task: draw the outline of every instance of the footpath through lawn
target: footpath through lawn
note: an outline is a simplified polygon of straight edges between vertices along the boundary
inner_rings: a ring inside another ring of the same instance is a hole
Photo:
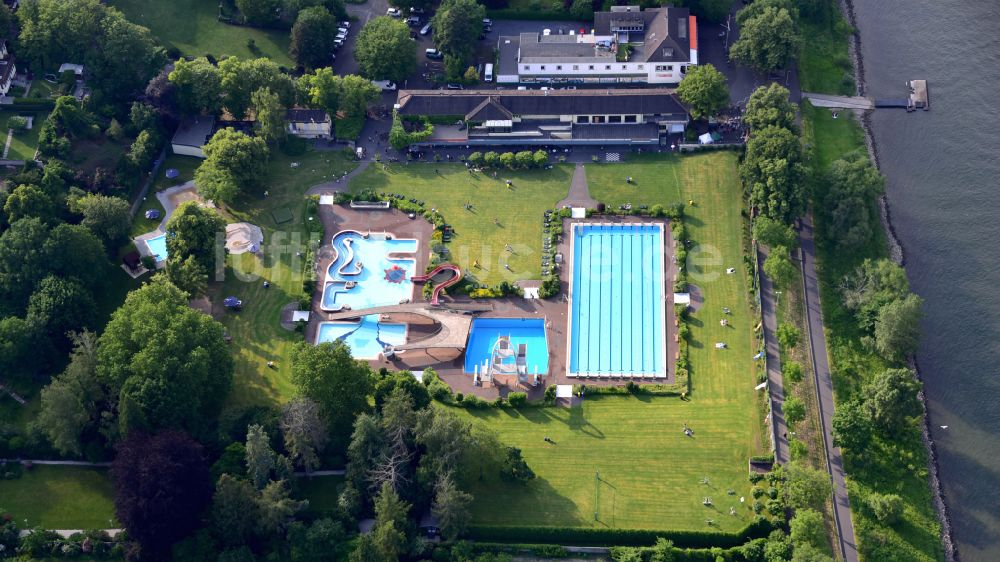
[[[467,410],[455,408],[454,413],[482,422],[499,433],[503,443],[520,448],[538,478],[525,486],[490,479],[468,483],[476,499],[473,511],[475,524],[532,526],[578,526],[651,529],[737,531],[753,518],[749,501],[741,506],[739,496],[748,496],[747,457],[770,451],[761,417],[762,394],[754,390],[757,368],[752,359],[757,347],[751,331],[757,322],[748,304],[748,285],[742,264],[741,221],[742,196],[736,173],[736,154],[727,152],[683,157],[645,156],[619,165],[587,165],[591,196],[610,205],[671,203],[692,200],[695,204],[686,211],[692,249],[689,255],[690,278],[703,294],[704,303],[691,319],[691,401],[663,397],[589,396],[580,409],[544,408]],[[732,310],[727,328],[719,324],[724,306]],[[685,423],[694,430],[693,438],[683,435]],[[704,497],[712,497],[714,507],[703,506]],[[715,342],[726,342],[728,349],[715,349]],[[627,174],[633,177],[633,185],[625,183]]]

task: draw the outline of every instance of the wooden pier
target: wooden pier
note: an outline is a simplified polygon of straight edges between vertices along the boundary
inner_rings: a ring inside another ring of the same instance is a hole
[[[877,108],[902,108],[909,112],[919,109],[929,110],[929,93],[926,80],[910,80],[906,84],[910,94],[905,98],[897,98],[875,99],[869,97],[853,96],[837,96],[825,94],[802,92],[802,97],[809,100],[814,106],[837,109],[866,111]]]

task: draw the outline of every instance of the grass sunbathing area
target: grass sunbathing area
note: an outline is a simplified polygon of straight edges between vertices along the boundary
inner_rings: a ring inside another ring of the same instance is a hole
[[[140,206],[132,225],[131,237],[135,237],[150,231],[156,228],[162,219],[164,211],[163,207],[155,195],[158,192],[173,186],[182,184],[193,180],[194,172],[203,161],[202,159],[190,156],[170,155],[160,168],[144,200]],[[160,213],[160,218],[154,219],[145,219],[145,211],[156,208]],[[178,170],[179,176],[172,179],[166,177],[165,172],[172,168]]]
[[[737,499],[748,493],[747,458],[770,450],[761,419],[762,394],[754,390],[757,368],[752,359],[757,347],[751,331],[757,322],[747,303],[748,282],[743,273],[741,238],[741,190],[736,173],[736,154],[727,152],[681,157],[649,156],[616,165],[587,165],[591,196],[612,206],[631,201],[633,205],[695,200],[695,205],[686,210],[689,235],[695,246],[689,252],[690,279],[700,290],[705,302],[691,317],[691,398],[591,396],[577,409],[550,408],[453,410],[459,415],[479,420],[499,432],[502,442],[519,447],[538,478],[525,486],[494,480],[468,483],[475,497],[475,524],[500,525],[581,526],[653,529],[737,531],[752,518],[752,512]],[[721,326],[722,307],[730,307],[729,326]],[[713,498],[714,508],[701,505],[705,496]],[[694,430],[693,438],[683,435],[685,423]],[[715,342],[726,342],[728,349],[715,349]],[[635,184],[631,186],[623,179],[630,174]],[[729,514],[730,506],[738,508],[736,517]],[[736,267],[736,274],[726,274],[727,267]],[[709,485],[699,483],[707,476]]]
[[[34,117],[32,128],[23,132],[12,134],[10,146],[5,159],[12,160],[33,160],[38,144],[39,130],[47,119],[47,112],[21,112],[5,111],[0,113],[0,138],[5,144],[9,130],[8,122],[11,117],[22,115],[26,116],[30,115]]]
[[[36,466],[29,470],[25,470],[20,478],[13,480],[0,480],[0,512],[8,511],[22,527],[26,518],[29,527],[38,526],[49,529],[72,529],[113,528],[115,524],[111,482],[106,469],[99,469],[70,466]]]
[[[262,228],[264,235],[263,257],[257,257],[249,253],[229,256],[223,283],[210,283],[209,290],[217,312],[224,297],[235,296],[244,302],[243,311],[224,312],[220,318],[232,339],[236,371],[229,403],[234,406],[281,403],[289,399],[294,391],[289,379],[291,363],[290,352],[295,342],[302,341],[302,334],[283,329],[280,324],[281,308],[303,296],[302,272],[309,235],[304,215],[306,190],[312,186],[332,179],[333,174],[341,175],[355,166],[339,152],[310,151],[300,156],[287,156],[279,150],[272,150],[269,172],[263,188],[256,192],[244,194],[231,205],[221,210],[228,222],[247,221]],[[291,221],[275,224],[274,211],[291,215]],[[273,370],[266,366],[268,360],[275,363]],[[269,289],[262,286],[265,280],[270,283]],[[263,190],[269,191],[269,197],[263,197]],[[297,257],[295,252],[302,252],[304,257]],[[318,241],[320,233],[313,233]]]
[[[280,65],[293,66],[288,56],[289,36],[287,31],[277,30],[267,30],[226,24],[217,20],[219,3],[201,0],[175,0],[168,2],[160,0],[109,0],[109,4],[121,10],[130,21],[147,27],[164,42],[177,48],[185,55],[198,57],[210,54],[218,58],[228,54],[244,58],[268,57]],[[252,39],[258,51],[253,53],[247,43]]]
[[[495,180],[491,174],[472,174],[461,164],[390,164],[387,171],[375,163],[351,181],[350,188],[356,193],[371,189],[377,192],[397,193],[424,201],[427,209],[435,208],[454,229],[452,241],[448,244],[451,260],[484,284],[493,285],[499,282],[541,278],[541,254],[543,231],[543,210],[552,208],[567,195],[572,174],[571,166],[556,166],[550,170],[501,171]],[[505,249],[505,244],[511,244],[514,254]],[[509,189],[504,182],[509,179],[512,185]],[[465,208],[468,203],[472,204],[471,210]]]

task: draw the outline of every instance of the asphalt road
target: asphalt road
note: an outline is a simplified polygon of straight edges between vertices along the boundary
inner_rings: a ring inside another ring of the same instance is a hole
[[[840,449],[832,445],[832,419],[834,412],[834,401],[832,379],[829,365],[820,300],[818,277],[816,271],[813,220],[810,214],[803,218],[800,236],[803,256],[802,267],[807,324],[820,413],[820,418],[829,471],[833,482],[833,499],[834,517],[839,538],[839,548],[845,562],[859,562],[857,548],[843,465],[843,460]]]
[[[777,305],[776,298],[780,297],[775,292],[772,280],[761,270],[760,275],[760,288],[764,335],[768,385],[773,411],[773,436],[775,447],[775,460],[780,464],[786,464],[789,460],[789,455],[787,427],[783,412],[784,396],[781,364],[780,347],[776,337],[777,323],[776,313]],[[768,250],[760,246],[758,250],[758,262],[762,264],[767,260]]]

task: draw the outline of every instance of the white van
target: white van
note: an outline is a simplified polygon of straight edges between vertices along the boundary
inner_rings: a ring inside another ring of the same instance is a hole
[[[397,89],[396,83],[386,80],[378,81],[380,80],[373,80],[372,84],[378,87],[383,91],[393,91]]]
[[[493,64],[486,64],[483,74],[483,80],[486,82],[493,82]]]

